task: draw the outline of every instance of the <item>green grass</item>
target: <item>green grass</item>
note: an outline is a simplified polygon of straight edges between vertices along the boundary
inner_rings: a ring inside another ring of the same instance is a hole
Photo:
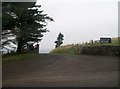
[[[40,54],[32,53],[19,54],[15,53],[17,54],[11,54],[3,55],[2,60],[2,64],[4,64],[13,63],[13,62],[25,60],[33,58],[38,55]]]
[[[96,43],[90,44],[92,43],[85,43],[81,45],[88,46],[116,46],[120,45],[120,38],[115,37],[117,38],[112,38],[112,42],[110,43],[106,43],[108,44],[104,43],[100,44],[102,43]]]
[[[2,62],[2,64],[6,64],[14,62],[19,61],[25,60],[37,57],[39,54],[35,53],[23,53],[21,54],[13,53],[11,54],[3,55],[2,57],[2,61],[0,61],[0,65]],[[75,52],[78,52],[80,44],[72,45],[74,44],[70,44],[68,45],[62,46],[54,49],[51,51],[49,52],[52,53],[67,54],[75,54]],[[119,43],[120,45],[120,39],[118,40],[117,38],[113,38],[112,41],[112,43],[110,44],[105,44],[95,43],[91,45],[92,44],[81,44],[85,46],[91,46],[89,47],[94,46],[109,46],[107,45],[114,46],[118,46]]]
[[[51,52],[50,50],[50,53],[54,53],[67,54],[74,54],[74,52],[73,45],[64,45],[66,46],[62,46],[52,50]]]
[[[112,40],[112,44],[115,45],[120,45],[120,37],[118,38],[113,38]]]
[[[50,52],[50,53],[54,53],[67,54],[78,54],[74,52],[79,52],[79,49],[80,45],[92,47],[97,46],[116,46],[120,45],[120,38],[115,37],[117,38],[112,38],[112,43],[107,44],[95,43],[92,44],[88,43],[84,44],[86,43],[82,44],[74,44],[76,45],[71,44],[63,46],[56,48],[51,51]]]

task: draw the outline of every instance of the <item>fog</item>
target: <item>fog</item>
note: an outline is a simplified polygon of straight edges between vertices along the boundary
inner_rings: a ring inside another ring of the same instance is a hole
[[[100,37],[117,37],[118,35],[118,0],[59,0],[61,1],[53,0],[38,0],[37,3],[41,5],[41,9],[39,10],[44,10],[44,13],[46,13],[55,20],[53,21],[55,22],[49,22],[47,27],[50,32],[45,33],[43,39],[40,43],[40,48],[39,52],[42,53],[47,53],[51,50],[55,48],[55,44],[54,41],[56,40],[59,33],[60,31],[63,35],[64,33],[64,40],[62,45],[70,44],[74,43],[80,43],[92,40],[99,40]]]

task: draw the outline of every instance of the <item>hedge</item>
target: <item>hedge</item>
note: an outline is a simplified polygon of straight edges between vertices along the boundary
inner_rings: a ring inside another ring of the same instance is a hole
[[[108,46],[84,46],[80,48],[80,54],[84,54],[93,55],[103,55],[116,56],[120,56],[120,46],[110,46],[106,45]]]

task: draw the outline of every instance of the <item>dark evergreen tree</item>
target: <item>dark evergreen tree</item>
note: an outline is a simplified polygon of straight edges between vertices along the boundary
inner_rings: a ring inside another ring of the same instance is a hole
[[[4,2],[3,5],[3,16],[2,18],[3,30],[7,30],[10,29],[12,33],[14,33],[17,37],[18,46],[18,50],[16,51],[20,52],[21,52],[21,51],[23,44],[24,44],[29,41],[33,41],[36,42],[40,41],[43,36],[42,32],[43,33],[48,32],[47,28],[45,28],[47,24],[47,21],[53,21],[53,19],[46,14],[42,14],[43,11],[39,11],[38,9],[42,6],[38,5],[35,5],[35,2]]]
[[[63,42],[64,38],[63,40],[64,35],[60,33],[59,34],[57,38],[57,41],[55,41],[56,45],[55,48],[59,47]]]

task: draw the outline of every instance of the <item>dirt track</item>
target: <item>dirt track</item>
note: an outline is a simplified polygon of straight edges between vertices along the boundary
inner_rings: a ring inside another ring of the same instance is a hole
[[[119,58],[115,57],[95,56],[81,55],[80,56],[68,55],[48,54],[40,54],[39,56],[34,59],[25,60],[20,62],[3,66],[3,87],[117,87],[118,85],[118,59]]]

